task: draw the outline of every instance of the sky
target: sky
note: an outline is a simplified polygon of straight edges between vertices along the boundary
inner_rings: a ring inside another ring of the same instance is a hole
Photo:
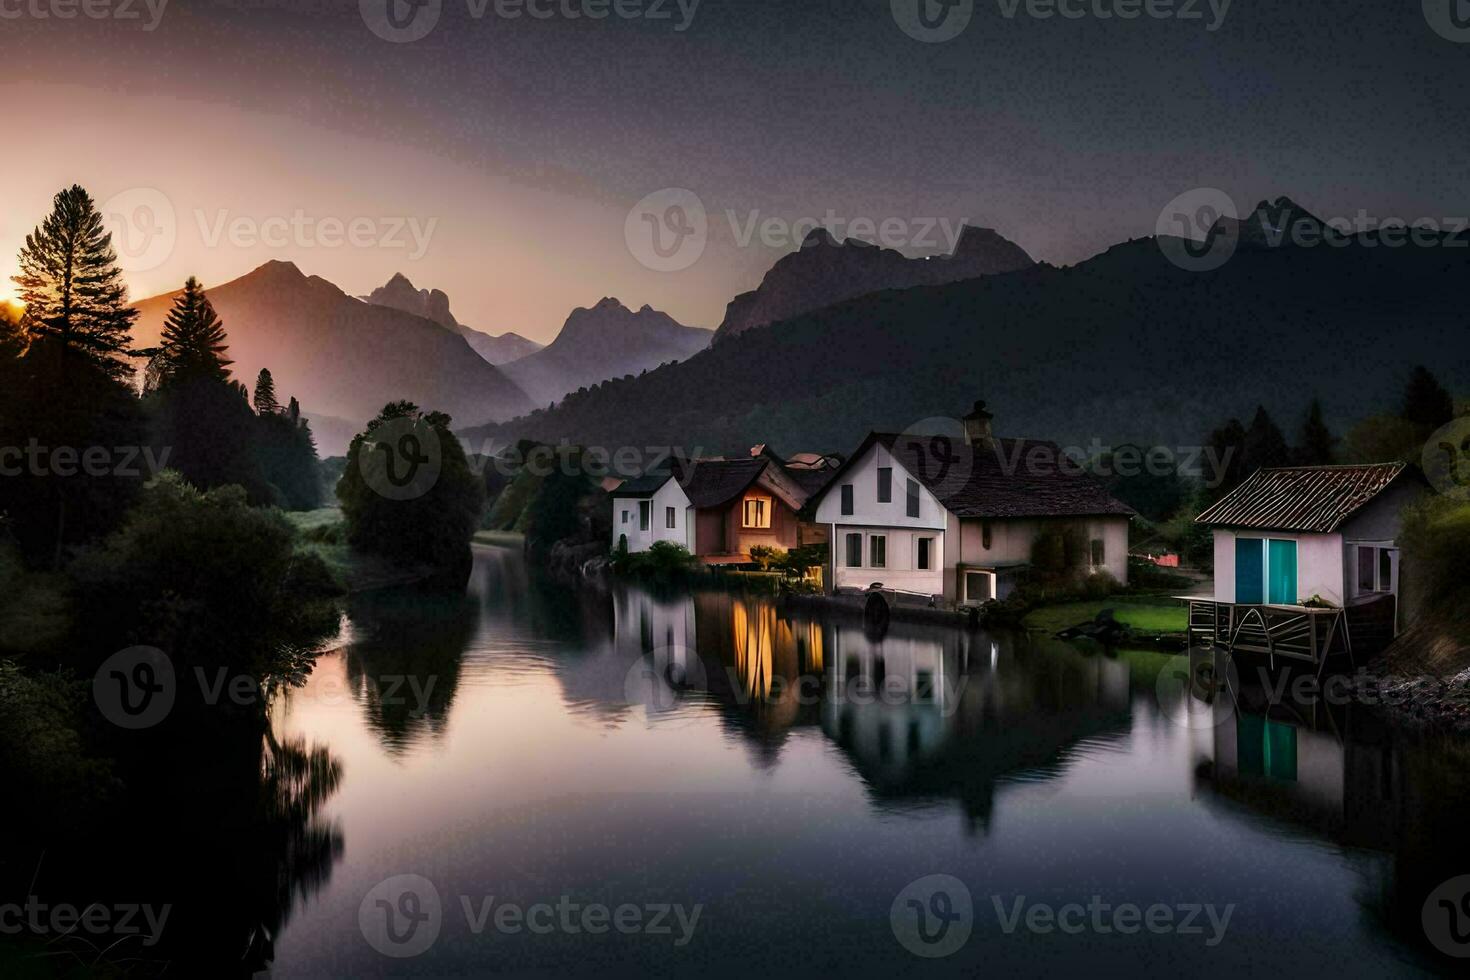
[[[1470,213],[1470,30],[1447,18],[1464,0],[1308,4],[1250,0],[1078,0],[888,0],[665,0],[0,0],[0,120],[8,137],[0,165],[0,298],[8,294],[17,249],[61,187],[80,182],[109,210],[134,298],[176,289],[189,274],[216,285],[278,257],[361,295],[402,271],[419,286],[444,289],[460,322],[495,334],[509,330],[549,342],[571,310],[613,295],[634,309],[647,303],[690,325],[716,327],[726,307],[817,221],[921,255],[947,251],[961,222],[994,228],[1042,261],[1073,264],[1124,240],[1153,234],[1166,203],[1197,188],[1221,188],[1242,211],[1285,193],[1321,216],[1449,220]],[[914,19],[921,2],[935,28]]]

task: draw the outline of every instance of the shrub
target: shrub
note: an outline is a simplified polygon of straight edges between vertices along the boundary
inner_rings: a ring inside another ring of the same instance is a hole
[[[767,545],[754,545],[748,550],[753,563],[763,570],[782,569],[786,568],[789,555],[785,550]]]
[[[614,555],[614,569],[620,573],[634,576],[666,579],[687,575],[701,568],[700,561],[683,546],[667,541],[654,542],[647,551],[635,553],[622,552]]]

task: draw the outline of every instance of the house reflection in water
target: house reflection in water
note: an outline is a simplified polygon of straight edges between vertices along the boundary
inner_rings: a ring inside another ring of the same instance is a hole
[[[1122,738],[1130,725],[1130,664],[1125,660],[1084,653],[1068,645],[1013,636],[936,629],[870,639],[857,624],[831,626],[831,663],[823,709],[823,729],[849,756],[879,806],[909,807],[958,799],[970,831],[988,829],[998,784],[1051,778],[1067,769],[1069,751],[1082,740]]]

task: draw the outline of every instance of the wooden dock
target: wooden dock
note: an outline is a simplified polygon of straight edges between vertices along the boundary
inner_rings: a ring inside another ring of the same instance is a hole
[[[1219,646],[1231,652],[1265,654],[1274,664],[1277,657],[1306,662],[1317,667],[1319,674],[1333,654],[1345,654],[1355,667],[1358,654],[1371,655],[1386,646],[1395,633],[1396,599],[1391,595],[1344,607],[1229,603],[1198,596],[1179,596],[1189,604],[1188,626],[1191,645]]]

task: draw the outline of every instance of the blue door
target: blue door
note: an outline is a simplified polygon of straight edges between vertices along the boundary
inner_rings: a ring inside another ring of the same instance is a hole
[[[1295,605],[1298,601],[1297,586],[1297,542],[1293,540],[1274,540],[1269,541],[1269,552],[1268,601],[1273,604]]]
[[[1264,602],[1265,540],[1256,538],[1237,538],[1235,560],[1235,603],[1258,604]]]

